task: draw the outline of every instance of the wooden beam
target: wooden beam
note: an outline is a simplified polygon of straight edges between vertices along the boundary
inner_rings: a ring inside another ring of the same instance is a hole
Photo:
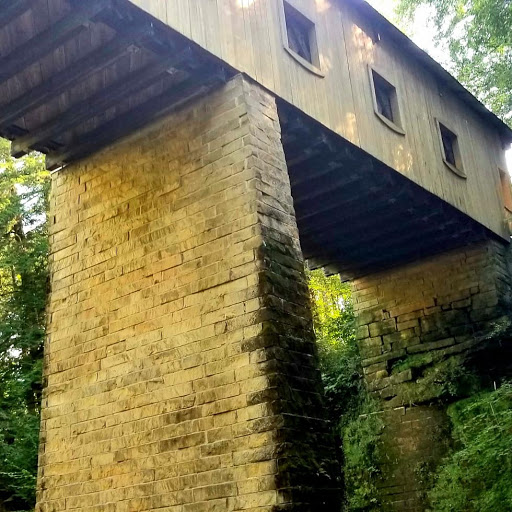
[[[444,219],[442,210],[422,216],[409,218],[409,220],[397,211],[394,216],[394,221],[383,225],[377,225],[371,222],[365,222],[366,226],[354,225],[354,229],[340,232],[330,232],[330,238],[325,237],[323,232],[319,232],[323,229],[320,225],[318,238],[301,241],[304,247],[310,248],[315,247],[315,255],[318,251],[318,256],[334,254],[342,261],[344,257],[361,256],[361,251],[366,252],[370,251],[379,254],[386,254],[388,248],[402,245],[400,236],[404,233],[414,233],[420,236],[427,236],[434,231],[431,227]]]
[[[351,174],[346,178],[341,177],[320,187],[316,186],[310,192],[298,197],[292,191],[297,217],[300,222],[308,221],[314,218],[316,223],[318,219],[333,214],[339,214],[342,208],[351,208],[363,201],[374,201],[380,196],[385,196],[389,201],[388,205],[393,205],[404,192],[404,187],[396,190],[385,181],[385,176],[379,177],[375,176],[370,182],[365,176]]]
[[[325,218],[330,219],[334,216],[339,216],[340,212],[345,211],[354,212],[359,205],[363,208],[373,204],[377,204],[384,208],[389,208],[405,198],[413,199],[414,198],[409,187],[403,185],[395,188],[389,187],[382,190],[378,187],[378,182],[374,182],[361,189],[359,182],[349,187],[336,197],[328,201],[324,200],[319,202],[320,205],[313,208],[305,206],[304,208],[296,208],[298,225],[301,233],[316,231]]]
[[[152,29],[148,26],[133,27],[132,34],[114,39],[69,66],[59,73],[55,74],[46,81],[11,101],[0,110],[0,129],[3,130],[27,113],[59,95],[68,89],[82,82],[86,77],[107,67],[120,58],[130,46],[140,44],[143,39],[151,37]]]
[[[190,42],[187,38],[178,32],[172,31],[172,37],[169,36],[169,27],[162,22],[153,18],[148,14],[142,13],[139,8],[127,1],[122,10],[123,11],[114,9],[105,11],[98,16],[99,21],[116,31],[117,34],[122,35],[129,33],[131,23],[140,22],[146,18],[148,22],[150,19],[155,32],[153,38],[147,41],[145,48],[156,55],[167,55],[181,50],[188,46]]]
[[[409,205],[405,204],[394,210],[385,209],[378,213],[368,214],[355,217],[351,215],[343,215],[338,218],[336,224],[332,223],[328,226],[318,223],[318,230],[303,236],[299,231],[300,242],[305,246],[319,245],[323,247],[334,241],[338,241],[338,245],[345,251],[349,251],[359,246],[370,245],[374,246],[381,240],[392,237],[396,234],[414,229],[422,228],[436,219],[442,220],[444,213],[442,208],[435,209],[431,204],[430,209],[418,199],[414,204]]]
[[[373,168],[371,160],[358,157],[357,158],[346,148],[341,148],[334,154],[328,153],[321,155],[308,162],[296,165],[292,167],[288,166],[289,175],[292,186],[297,186],[310,180],[313,181],[322,176],[334,171],[336,169],[345,168],[362,172],[367,172]]]
[[[358,173],[354,166],[347,166],[345,162],[333,161],[323,164],[315,165],[300,174],[289,172],[290,181],[292,189],[292,195],[295,196],[294,191],[295,189],[297,193],[299,197],[301,188],[305,188],[310,191],[315,189],[317,183],[330,178],[334,178],[341,174],[353,174]]]
[[[80,9],[74,10],[65,17],[52,25],[42,32],[15,49],[8,55],[0,60],[0,85],[56,49],[85,29],[84,25],[102,11],[110,6],[110,0],[88,0],[87,2],[83,2]]]
[[[29,134],[14,141],[11,147],[11,153],[13,157],[17,158],[28,152],[30,148],[37,149],[41,151],[45,143],[69,130],[76,128],[79,124],[100,114],[120,101],[125,99],[132,94],[146,88],[157,80],[161,76],[190,58],[193,51],[189,48],[179,54],[162,58],[156,63],[150,64],[130,75],[123,77],[107,88],[99,91],[78,104],[72,106],[64,112]]]
[[[397,212],[401,215],[408,216],[415,212],[426,211],[430,204],[424,197],[419,196],[412,201],[413,195],[404,193],[401,197],[401,200],[395,203],[396,207],[394,208],[389,204],[388,197],[384,197],[376,200],[361,199],[358,203],[351,203],[350,207],[344,207],[343,204],[339,206],[337,215],[324,216],[316,219],[313,223],[301,223],[302,228],[299,233],[301,240],[307,240],[313,235],[319,231],[334,232],[338,226],[343,225],[347,230],[344,236],[350,236],[355,230],[364,229],[369,225],[373,224],[377,226],[392,221]]]
[[[432,256],[432,255],[451,250],[459,247],[466,246],[484,239],[486,234],[482,231],[476,231],[468,227],[463,227],[455,236],[451,235],[446,236],[433,240],[426,240],[416,246],[404,251],[400,252],[396,250],[384,255],[380,260],[376,260],[369,262],[361,261],[349,264],[337,263],[328,264],[331,272],[340,274],[343,280],[349,280],[366,276],[367,275]]]
[[[207,71],[201,70],[158,96],[100,126],[91,132],[85,134],[76,144],[61,152],[50,153],[46,159],[46,165],[48,169],[52,170],[72,161],[82,158],[108,145],[142,127],[148,123],[173,111],[189,101],[208,92],[213,87],[225,81],[224,73],[214,70],[205,82],[204,77]]]
[[[352,171],[353,172],[340,173],[336,176],[333,176],[331,180],[328,180],[321,185],[316,185],[308,190],[306,187],[301,187],[305,189],[303,195],[298,195],[297,190],[295,194],[293,194],[294,206],[298,208],[307,203],[315,202],[322,203],[327,197],[331,197],[342,189],[351,185],[359,183],[363,180],[363,176],[357,174],[356,172]]]
[[[316,136],[312,135],[308,141],[304,139],[296,145],[286,146],[284,148],[287,165],[290,169],[297,165],[312,161],[314,158],[318,158],[320,156],[325,157],[326,154],[334,155],[336,150],[325,135],[322,133]]]
[[[398,236],[385,241],[382,243],[369,246],[364,244],[355,247],[330,261],[356,261],[362,265],[368,266],[381,264],[380,262],[389,260],[400,259],[407,255],[411,255],[423,253],[428,247],[442,242],[447,244],[460,239],[473,228],[467,223],[462,223],[457,219],[451,219],[440,228],[438,224],[422,230],[407,232],[405,236]],[[337,251],[330,254],[338,254]]]
[[[0,3],[0,29],[1,29],[17,18],[23,14],[33,6],[34,0],[2,0]]]

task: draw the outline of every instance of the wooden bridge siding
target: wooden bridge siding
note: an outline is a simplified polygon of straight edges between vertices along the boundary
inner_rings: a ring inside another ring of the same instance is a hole
[[[504,152],[498,134],[464,103],[445,88],[428,72],[384,38],[374,44],[369,34],[375,34],[368,20],[349,3],[330,0],[288,0],[315,21],[322,65],[326,73],[325,79],[315,76],[293,59],[283,48],[280,25],[278,0],[190,0],[130,0],[135,4],[163,21],[239,70],[246,73],[280,97],[288,101],[377,158],[466,213],[499,235],[505,236],[498,167],[505,168]],[[406,135],[400,136],[382,124],[374,114],[368,74],[369,62],[388,76],[397,88]],[[464,180],[450,172],[442,162],[435,117],[443,119],[458,135],[468,180]]]
[[[352,6],[346,5],[342,16],[361,147],[371,154],[488,227],[499,234],[503,234],[503,211],[499,181],[498,167],[504,167],[504,152],[499,138],[494,129],[481,121],[477,115],[416,62],[404,55],[395,45],[384,38],[376,44],[371,43],[372,26]],[[374,114],[368,72],[369,63],[379,69],[397,88],[405,136],[400,135],[387,128]],[[457,134],[467,179],[462,179],[449,171],[443,162],[436,122],[437,117]],[[349,37],[351,32],[358,37]]]
[[[166,23],[239,70],[246,73],[280,97],[299,107],[307,113],[354,143],[360,144],[355,124],[352,88],[346,86],[350,81],[340,11],[326,0],[290,0],[290,4],[297,7],[315,22],[321,61],[327,71],[325,79],[317,77],[298,64],[283,48],[280,24],[279,5],[278,0],[256,0],[248,7],[250,0],[130,0],[135,4]],[[323,5],[329,8],[320,13]]]

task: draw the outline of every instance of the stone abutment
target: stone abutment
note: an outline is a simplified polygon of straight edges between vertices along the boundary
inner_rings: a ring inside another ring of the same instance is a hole
[[[471,360],[482,358],[492,345],[508,335],[511,322],[511,280],[509,250],[504,243],[489,240],[480,244],[437,255],[421,261],[356,280],[353,284],[357,321],[357,331],[365,378],[368,388],[376,398],[382,413],[384,428],[382,433],[380,493],[384,511],[399,511],[422,512],[426,509],[425,494],[430,484],[427,473],[436,467],[450,443],[449,423],[446,414],[446,404],[469,391],[471,377],[464,369],[472,365]],[[491,368],[481,368],[486,379],[492,379]]]
[[[337,465],[325,413],[309,305],[309,299],[275,101],[260,88],[238,75],[221,89],[110,148],[53,174],[51,201],[51,285],[39,469],[37,511],[124,512],[172,512],[336,510],[339,504]]]

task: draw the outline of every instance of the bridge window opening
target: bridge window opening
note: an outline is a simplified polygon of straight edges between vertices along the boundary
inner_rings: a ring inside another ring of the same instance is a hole
[[[444,124],[439,121],[437,122],[442,149],[444,163],[454,172],[461,177],[466,177],[464,172],[458,139],[458,136]]]
[[[320,61],[317,42],[315,23],[307,17],[301,12],[295,8],[285,0],[283,0],[283,16],[282,25],[284,47],[291,55],[309,70],[318,75],[323,76],[320,70]]]
[[[512,188],[510,177],[507,172],[500,168],[499,169],[500,180],[502,196],[504,207],[510,212],[512,212]]]
[[[370,78],[375,112],[379,119],[385,123],[388,127],[401,134],[405,133],[403,129],[400,113],[397,91],[395,86],[386,79],[379,73],[370,67]]]

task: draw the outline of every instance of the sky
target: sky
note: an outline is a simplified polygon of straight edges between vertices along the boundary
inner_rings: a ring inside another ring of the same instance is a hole
[[[415,43],[430,54],[434,58],[440,62],[448,60],[448,56],[444,50],[436,46],[432,39],[432,35],[436,30],[432,22],[428,22],[431,17],[431,13],[428,7],[423,7],[419,9],[414,21],[410,28],[412,34],[412,38]],[[394,9],[396,4],[396,0],[367,0],[368,2],[391,21],[395,21]]]
[[[425,7],[417,13],[414,22],[410,28],[412,34],[411,38],[419,47],[425,50],[436,60],[442,64],[448,61],[448,55],[443,49],[436,46],[432,40],[432,36],[435,32],[435,28],[429,20],[431,17],[428,8]],[[396,4],[396,0],[367,0],[368,2],[391,21],[394,21],[394,8]],[[512,148],[507,151],[507,164],[509,173],[512,175]]]

